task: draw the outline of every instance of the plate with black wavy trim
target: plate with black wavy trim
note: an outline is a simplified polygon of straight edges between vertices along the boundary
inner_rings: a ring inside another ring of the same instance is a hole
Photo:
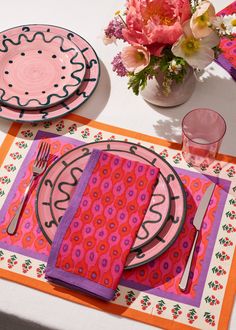
[[[0,43],[0,101],[5,104],[14,107],[26,109],[35,109],[49,107],[58,103],[66,99],[73,93],[74,93],[81,83],[84,77],[86,69],[85,60],[83,55],[78,47],[70,40],[54,33],[48,32],[37,31],[27,33],[21,32],[2,39]]]
[[[19,122],[38,122],[51,120],[65,115],[77,109],[91,97],[95,90],[98,84],[100,76],[100,65],[98,57],[95,51],[88,41],[76,33],[64,28],[51,25],[39,24],[31,24],[29,25],[19,26],[4,31],[0,33],[0,45],[4,39],[8,39],[15,35],[24,33],[26,36],[36,32],[42,32],[46,35],[51,33],[62,36],[62,37],[71,41],[79,48],[84,57],[86,69],[83,80],[74,93],[70,95],[67,99],[59,101],[61,102],[50,107],[33,109],[14,108],[5,104],[0,104],[0,117],[9,120]]]
[[[149,207],[137,235],[136,239],[127,259],[125,268],[128,269],[134,268],[147,263],[164,253],[174,242],[177,238],[185,221],[186,211],[186,196],[183,185],[175,169],[165,160],[155,152],[141,145],[129,142],[115,140],[110,142],[105,140],[81,145],[65,153],[50,166],[45,173],[40,183],[38,188],[35,206],[38,223],[43,234],[51,245],[60,221],[68,207],[82,172],[93,149],[97,149],[121,155],[128,159],[135,160],[158,167],[160,171],[159,179],[150,202]]]

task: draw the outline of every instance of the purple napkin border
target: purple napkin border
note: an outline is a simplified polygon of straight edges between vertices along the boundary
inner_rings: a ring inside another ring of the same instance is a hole
[[[115,294],[115,290],[106,287],[88,279],[72,273],[63,270],[56,267],[56,262],[59,251],[64,237],[67,229],[73,219],[81,200],[91,175],[91,173],[94,169],[102,152],[101,150],[94,149],[91,154],[91,155],[81,176],[80,181],[76,188],[75,192],[71,200],[70,205],[63,216],[56,232],[55,237],[53,241],[52,246],[47,265],[45,274],[45,278],[51,281],[61,285],[66,286],[72,289],[76,289],[89,294],[103,299],[104,300],[111,300]]]
[[[225,58],[223,54],[220,54],[216,60],[215,61],[225,69],[232,77],[236,82],[236,68],[234,68],[230,62]]]

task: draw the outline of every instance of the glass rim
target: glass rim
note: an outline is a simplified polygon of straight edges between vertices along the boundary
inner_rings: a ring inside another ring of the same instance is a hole
[[[226,132],[227,126],[226,122],[222,115],[216,111],[212,109],[208,108],[198,108],[194,109],[189,112],[183,117],[181,125],[182,129],[182,133],[192,142],[196,144],[203,145],[207,145],[216,143],[222,140]],[[214,113],[218,115],[222,120],[224,124],[224,130],[221,136],[221,137],[214,141],[207,143],[203,143],[195,141],[186,134],[183,127],[184,121],[187,116],[193,112],[197,111],[200,110],[206,110]]]

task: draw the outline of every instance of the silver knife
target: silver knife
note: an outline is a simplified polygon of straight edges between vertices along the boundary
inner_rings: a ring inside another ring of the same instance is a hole
[[[196,231],[193,244],[183,273],[179,284],[179,288],[183,291],[185,291],[187,287],[189,276],[192,260],[194,253],[196,244],[199,234],[201,226],[203,220],[210,201],[213,192],[215,187],[215,183],[212,183],[207,189],[199,205],[194,218],[193,223],[194,228],[195,227]]]

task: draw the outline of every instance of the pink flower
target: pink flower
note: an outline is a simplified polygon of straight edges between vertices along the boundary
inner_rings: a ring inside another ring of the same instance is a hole
[[[139,44],[146,46],[152,55],[160,55],[165,45],[171,45],[176,42],[183,32],[182,25],[191,15],[189,0],[128,0],[127,3],[126,27],[122,31],[125,40],[132,44],[132,45]]]
[[[208,36],[212,31],[212,29],[208,26],[212,23],[211,22],[215,16],[215,10],[212,4],[208,1],[202,1],[196,8],[196,10],[192,16],[190,22],[190,26],[193,34],[195,38],[199,39]]]
[[[113,71],[117,73],[118,76],[122,77],[127,75],[127,71],[122,61],[121,56],[121,52],[119,52],[114,58],[111,64],[113,65]]]
[[[212,31],[212,33],[206,37],[201,39],[197,39],[194,37],[190,28],[190,21],[185,22],[183,27],[184,29],[184,33],[179,39],[172,47],[172,51],[175,56],[184,58],[189,65],[195,68],[203,69],[214,60],[214,52],[212,48],[219,44],[219,38],[216,33]]]
[[[121,57],[123,64],[128,71],[132,72],[137,73],[141,71],[149,64],[150,60],[150,54],[146,47],[136,45],[132,46],[128,46],[124,48],[121,54]]]
[[[111,21],[110,22],[108,26],[104,31],[105,35],[104,39],[107,40],[113,40],[113,41],[117,39],[123,39],[122,28],[123,30],[124,24],[122,20],[121,20],[119,16],[117,16]]]

